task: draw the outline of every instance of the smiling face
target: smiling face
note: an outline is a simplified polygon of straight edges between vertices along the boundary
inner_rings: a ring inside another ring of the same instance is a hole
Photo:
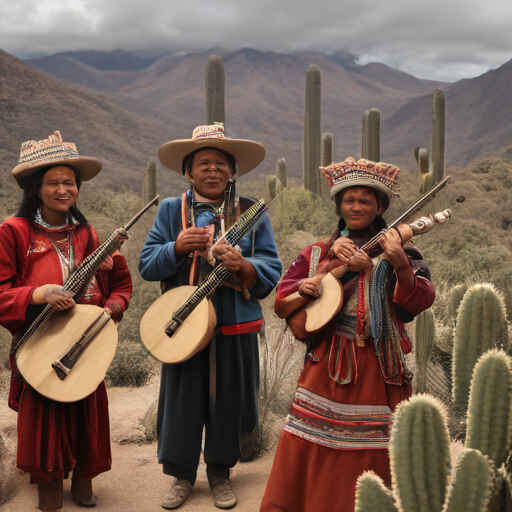
[[[213,201],[223,198],[229,179],[234,173],[229,163],[227,156],[221,151],[213,149],[206,149],[196,153],[192,163],[191,170],[187,173],[189,178],[193,181],[196,192],[204,198]]]
[[[65,166],[56,166],[47,171],[44,175],[41,187],[38,194],[41,200],[41,214],[44,220],[49,223],[56,222],[64,222],[70,207],[75,205],[78,197],[78,189],[73,170]]]
[[[366,187],[351,187],[343,191],[339,208],[342,216],[348,228],[354,230],[359,230],[368,227],[374,220],[377,215],[382,213],[382,208],[379,204],[376,193],[372,188]]]

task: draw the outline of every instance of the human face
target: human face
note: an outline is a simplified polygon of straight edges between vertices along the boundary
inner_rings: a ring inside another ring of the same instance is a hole
[[[227,157],[220,151],[212,149],[206,149],[195,154],[193,159],[191,171],[189,173],[189,178],[193,181],[195,190],[200,196],[209,200],[214,201],[222,198],[230,177],[232,176],[232,172]]]
[[[354,230],[359,230],[368,227],[373,221],[377,214],[381,213],[381,209],[378,204],[376,194],[370,187],[350,187],[343,192],[340,207],[341,214],[348,228]]]
[[[52,168],[44,174],[42,184],[38,194],[42,202],[41,209],[41,214],[44,220],[49,223],[63,223],[71,206],[75,206],[78,196],[78,188],[76,184],[75,175],[71,168],[63,166],[57,166]]]

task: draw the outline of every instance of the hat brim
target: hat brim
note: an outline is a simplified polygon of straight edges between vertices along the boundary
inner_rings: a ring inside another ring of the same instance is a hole
[[[254,141],[239,139],[204,139],[200,140],[186,139],[180,139],[165,143],[158,149],[158,156],[161,163],[167,168],[176,172],[181,175],[182,173],[182,164],[185,157],[189,154],[199,149],[209,147],[223,150],[233,155],[237,163],[239,176],[246,174],[255,168],[264,160],[266,152],[264,146]]]
[[[80,156],[76,158],[67,158],[60,160],[45,163],[37,162],[32,163],[28,162],[17,165],[12,171],[13,175],[21,189],[25,189],[28,177],[43,168],[63,166],[68,165],[74,167],[80,172],[81,180],[83,181],[87,181],[95,177],[102,170],[103,166],[102,162],[96,158],[84,156]]]
[[[357,179],[348,180],[345,182],[338,183],[331,188],[330,193],[330,197],[334,200],[335,195],[340,192],[346,189],[353,187],[367,187],[372,188],[382,193],[385,204],[383,204],[383,208],[385,212],[389,208],[390,202],[392,195],[391,191],[384,185],[378,181],[370,179],[364,178],[359,178]]]

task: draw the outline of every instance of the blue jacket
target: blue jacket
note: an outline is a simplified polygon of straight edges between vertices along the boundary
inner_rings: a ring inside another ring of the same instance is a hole
[[[242,250],[242,254],[255,268],[257,276],[254,286],[249,290],[251,297],[248,301],[242,293],[232,288],[222,286],[216,290],[212,298],[216,310],[218,327],[259,320],[263,317],[258,300],[263,299],[274,289],[281,275],[282,265],[277,253],[272,229],[269,218],[266,214],[257,225],[254,238],[250,231],[239,244]],[[148,281],[163,281],[174,276],[178,285],[188,283],[188,267],[184,263],[187,259],[177,262],[174,250],[175,241],[182,230],[182,198],[166,198],[161,204],[140,256],[139,269],[141,276]],[[254,247],[251,246],[254,239]]]

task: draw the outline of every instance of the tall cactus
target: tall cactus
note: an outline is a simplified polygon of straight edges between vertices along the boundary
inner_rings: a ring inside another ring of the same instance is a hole
[[[361,154],[362,158],[376,162],[380,162],[380,111],[374,107],[364,112],[362,122],[362,135]]]
[[[477,449],[483,454],[488,456],[498,469],[507,458],[509,443],[509,431],[512,384],[512,375],[510,367],[510,358],[501,350],[492,350],[485,353],[478,361],[474,368],[467,418],[467,426],[466,447]]]
[[[390,457],[393,486],[401,504],[401,509],[408,512],[441,512],[445,498],[447,483],[447,478],[450,473],[450,442],[445,417],[444,408],[440,401],[428,395],[415,395],[408,402],[403,402],[397,407],[390,440]]]
[[[506,330],[505,307],[503,298],[491,284],[477,284],[468,289],[459,306],[455,330],[453,354],[453,369],[452,373],[454,409],[458,414],[464,414],[467,409],[470,384],[474,366],[481,354],[502,343],[506,336]]]
[[[287,169],[286,165],[285,158],[280,158],[277,163],[276,166],[276,175],[278,180],[280,181],[283,188],[287,187]]]
[[[224,100],[225,80],[225,71],[222,56],[214,55],[209,58],[206,68],[205,79],[205,117],[207,126],[216,123],[221,123],[225,125],[225,104]]]
[[[457,315],[458,309],[463,298],[467,290],[467,284],[464,283],[457,285],[452,288],[449,293],[449,302],[448,306],[449,316],[451,319],[455,319]]]
[[[490,494],[490,487],[492,476],[491,468],[487,458],[482,455],[479,451],[470,449],[464,449],[460,454],[458,458],[454,476],[448,492],[446,503],[442,512],[486,512]]]
[[[266,179],[267,195],[267,196],[269,200],[273,199],[276,195],[278,191],[278,185],[279,181],[275,175],[267,175]]]
[[[415,370],[416,392],[421,393],[426,392],[427,368],[429,357],[435,342],[435,321],[433,312],[430,308],[417,315],[415,326]]]
[[[432,176],[429,172],[429,159],[428,150],[425,148],[417,148],[418,152],[417,156],[418,170],[421,178],[421,182],[420,193],[424,193],[428,191],[432,186]]]
[[[305,189],[309,190],[319,195],[320,193],[320,149],[321,127],[321,75],[317,66],[313,63],[306,73],[305,115],[304,124],[303,149],[303,176]]]
[[[148,161],[142,188],[141,201],[142,206],[144,206],[150,202],[157,194],[156,171],[156,164],[153,160]]]
[[[356,486],[356,495],[355,512],[397,512],[394,499],[381,478],[371,471],[367,471],[358,478]]]
[[[444,176],[444,164],[445,142],[445,93],[440,89],[434,90],[433,105],[432,130],[430,172],[432,175],[432,186],[442,180]]]
[[[321,167],[326,167],[330,165],[333,161],[333,134],[329,132],[325,132],[322,136],[321,141],[321,156],[320,163]],[[328,181],[320,174],[320,196],[327,200],[330,196],[330,190]]]

